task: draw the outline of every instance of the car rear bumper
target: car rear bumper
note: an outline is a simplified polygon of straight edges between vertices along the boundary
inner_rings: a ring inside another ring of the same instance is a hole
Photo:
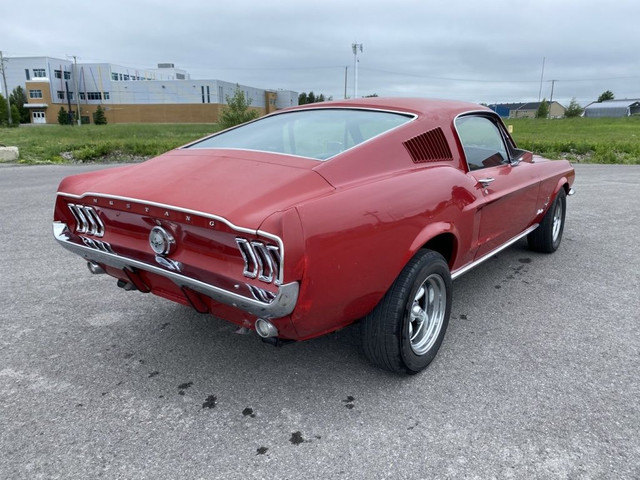
[[[218,287],[161,267],[122,256],[112,252],[93,248],[85,245],[74,243],[71,239],[71,233],[67,225],[61,222],[53,222],[53,236],[63,247],[88,261],[122,270],[128,269],[130,270],[137,269],[152,273],[167,278],[180,288],[186,287],[221,303],[234,307],[261,318],[270,319],[285,317],[291,313],[295,307],[299,291],[299,284],[296,282],[280,285],[276,294],[269,302],[246,297],[237,293]]]

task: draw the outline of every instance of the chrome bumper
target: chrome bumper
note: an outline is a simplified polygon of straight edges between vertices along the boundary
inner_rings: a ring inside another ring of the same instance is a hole
[[[240,309],[258,317],[269,319],[284,317],[292,312],[296,304],[299,291],[299,283],[293,282],[280,286],[276,295],[269,303],[245,297],[238,294],[162,268],[105,251],[94,249],[87,246],[74,243],[70,241],[70,232],[66,224],[59,222],[53,222],[53,235],[62,247],[88,260],[122,270],[126,268],[131,269],[135,268],[162,276],[169,279],[179,287],[187,287],[216,301]]]

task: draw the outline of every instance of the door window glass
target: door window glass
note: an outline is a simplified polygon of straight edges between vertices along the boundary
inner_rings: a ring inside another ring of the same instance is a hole
[[[465,156],[470,170],[475,170],[500,165],[508,162],[509,157],[506,149],[498,126],[487,117],[479,116],[464,116],[456,119],[456,129],[463,147]]]

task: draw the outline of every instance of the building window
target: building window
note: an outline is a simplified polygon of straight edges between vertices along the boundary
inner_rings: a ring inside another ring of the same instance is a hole
[[[30,80],[30,76],[29,69],[25,69],[26,79],[26,80]]]
[[[33,77],[36,78],[46,78],[46,73],[45,69],[33,69]]]
[[[79,99],[84,100],[85,100],[85,93],[83,92],[79,92]]]
[[[184,80],[185,79],[185,75],[180,73],[176,73],[176,79]]]
[[[202,99],[202,103],[205,103],[205,87],[203,86],[201,86],[201,93]]]
[[[34,99],[39,99],[43,98],[42,91],[43,90],[37,89],[33,90],[29,90],[29,98]]]
[[[61,79],[62,77],[62,71],[60,70],[54,70],[54,77],[58,79]]]
[[[128,74],[126,74],[123,76],[123,80],[125,81],[129,81],[129,79],[130,79]]]
[[[210,103],[210,87],[208,86],[206,87],[207,97],[207,103]]]
[[[64,74],[64,79],[66,80],[70,80],[71,78],[71,73],[67,71],[65,71]]]
[[[57,98],[60,100],[64,100],[65,96],[64,95],[64,91],[57,91]]]
[[[74,96],[73,92],[68,92],[68,98],[69,100],[73,100],[73,96]]]
[[[112,80],[114,81],[118,81],[118,74],[116,73],[112,73],[111,76]]]
[[[87,99],[90,100],[100,100],[104,99],[106,100],[110,99],[110,95],[109,92],[87,92]],[[80,91],[80,98],[84,99],[84,93]]]

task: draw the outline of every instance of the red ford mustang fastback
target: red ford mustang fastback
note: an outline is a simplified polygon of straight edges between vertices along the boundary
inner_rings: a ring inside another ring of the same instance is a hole
[[[453,279],[526,235],[533,250],[551,253],[558,248],[563,232],[567,196],[573,193],[574,170],[567,161],[549,161],[518,149],[496,113],[469,103],[436,100],[372,98],[352,101],[320,103],[287,109],[181,147],[143,163],[69,177],[61,182],[54,211],[53,233],[59,244],[87,260],[90,272],[112,275],[122,289],[149,292],[231,321],[244,330],[255,329],[262,338],[273,343],[314,338],[360,320],[364,352],[375,365],[397,372],[416,373],[429,364],[441,345],[450,315]]]

